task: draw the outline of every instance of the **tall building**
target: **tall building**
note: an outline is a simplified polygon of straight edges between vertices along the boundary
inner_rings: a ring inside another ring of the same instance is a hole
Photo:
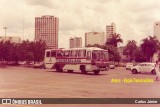
[[[82,38],[80,37],[76,37],[72,38],[71,36],[70,41],[70,48],[81,48],[82,46]]]
[[[155,35],[160,42],[160,21],[156,22],[154,24],[154,37]]]
[[[0,42],[3,41],[10,41],[12,43],[21,43],[21,38],[20,37],[16,37],[6,36],[7,37],[3,36],[0,36]]]
[[[90,45],[99,44],[100,45],[104,45],[105,43],[105,33],[103,32],[87,32],[89,33],[85,33],[85,46]]]
[[[111,25],[106,26],[106,39],[110,38],[112,34],[116,33],[116,25],[113,23],[111,23]]]
[[[39,41],[40,40],[45,41],[48,48],[56,48],[54,49],[58,48],[58,39],[59,23],[59,19],[57,17],[46,15],[47,16],[37,17],[35,19],[35,41]]]

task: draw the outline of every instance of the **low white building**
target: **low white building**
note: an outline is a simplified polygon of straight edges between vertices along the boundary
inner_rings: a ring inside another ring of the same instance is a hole
[[[100,45],[104,45],[106,41],[104,40],[106,40],[105,37],[105,33],[103,32],[87,32],[89,33],[85,33],[85,46],[90,45],[99,44]]]
[[[19,37],[13,37],[5,36],[7,37],[3,36],[0,36],[0,42],[3,41],[10,41],[12,43],[20,43],[21,42],[21,38]]]
[[[156,63],[157,60],[158,62],[158,53],[155,53],[152,58],[152,62]]]

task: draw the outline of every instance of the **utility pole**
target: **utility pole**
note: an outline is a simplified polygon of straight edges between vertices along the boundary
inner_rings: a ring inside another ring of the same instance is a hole
[[[9,29],[7,27],[3,27],[4,30],[5,28],[5,42],[6,40],[6,29]]]

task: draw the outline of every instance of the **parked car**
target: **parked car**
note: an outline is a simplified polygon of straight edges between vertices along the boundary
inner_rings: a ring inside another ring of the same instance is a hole
[[[144,63],[140,63],[137,65],[133,67],[132,66],[131,72],[134,74],[136,74],[140,72],[148,72],[154,74],[156,74],[155,69],[155,63],[145,62]]]
[[[16,61],[8,61],[7,64],[10,65],[16,66],[19,65]]]
[[[34,64],[34,68],[44,68],[44,62],[43,61],[41,62],[35,62]]]
[[[109,67],[110,69],[114,69],[115,67],[115,65],[114,64],[110,64]]]
[[[23,65],[27,64],[26,63],[26,61],[19,61],[18,64]]]
[[[133,63],[127,63],[126,66],[126,70],[131,70],[133,66]]]

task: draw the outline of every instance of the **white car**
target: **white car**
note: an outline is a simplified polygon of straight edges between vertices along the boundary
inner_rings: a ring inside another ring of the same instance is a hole
[[[126,66],[126,70],[131,70],[133,66],[133,63],[127,63]]]
[[[110,69],[114,69],[115,67],[115,65],[114,64],[110,64],[109,67]]]
[[[34,64],[34,68],[44,68],[44,62],[43,61],[41,62],[35,62]]]
[[[136,74],[140,72],[148,72],[153,74],[157,73],[155,71],[155,63],[143,62],[145,63],[140,63],[137,65],[133,67],[132,68],[131,70],[133,74]]]

